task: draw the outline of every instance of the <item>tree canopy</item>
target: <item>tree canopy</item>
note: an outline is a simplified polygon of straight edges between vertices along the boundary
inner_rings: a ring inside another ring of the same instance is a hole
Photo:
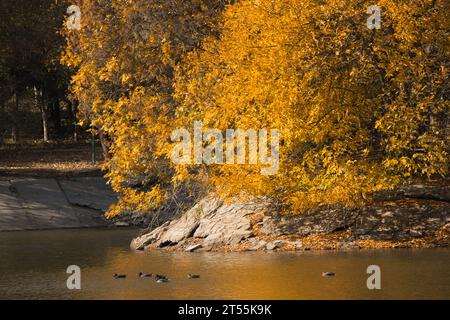
[[[382,10],[382,28],[370,30],[367,26],[367,9],[373,1],[243,0],[231,3],[202,0],[181,1],[105,0],[84,0],[81,7],[83,20],[81,31],[67,31],[68,44],[64,62],[78,70],[73,79],[73,90],[92,125],[109,136],[111,158],[105,163],[112,186],[123,195],[117,206],[110,211],[111,216],[125,209],[144,211],[159,204],[181,182],[193,179],[202,181],[222,195],[263,195],[277,200],[292,212],[301,212],[317,205],[340,203],[353,206],[369,200],[371,193],[415,180],[447,176],[449,155],[448,86],[449,57],[448,0],[423,0],[377,1]],[[260,175],[260,165],[176,165],[169,159],[173,144],[170,140],[171,131],[181,127],[192,127],[195,121],[202,121],[205,127],[219,129],[278,129],[280,133],[280,169],[275,176]],[[139,187],[128,182],[139,180]]]

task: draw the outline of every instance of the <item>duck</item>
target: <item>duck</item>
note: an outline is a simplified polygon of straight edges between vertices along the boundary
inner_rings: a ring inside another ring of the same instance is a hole
[[[157,283],[161,283],[168,282],[169,280],[165,275],[161,275],[157,274],[155,277]]]
[[[122,279],[126,278],[126,275],[124,274],[119,274],[115,273],[113,276],[114,279]]]
[[[191,279],[196,279],[200,278],[200,275],[192,274],[188,274],[188,278]]]
[[[328,277],[335,276],[335,273],[333,272],[322,272],[322,276],[324,277]]]
[[[152,274],[150,273],[146,273],[140,272],[139,275],[140,278],[151,277],[152,277]]]

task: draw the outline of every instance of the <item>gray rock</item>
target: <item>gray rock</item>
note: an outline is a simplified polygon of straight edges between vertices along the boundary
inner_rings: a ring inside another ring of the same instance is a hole
[[[193,245],[185,249],[186,252],[193,252],[197,250],[198,249],[202,248],[202,245],[200,244],[195,244],[197,245]]]
[[[248,250],[253,251],[258,251],[266,248],[267,242],[263,240],[260,240],[256,238],[251,238],[249,243],[249,247]]]
[[[409,234],[413,237],[421,237],[423,236],[423,232],[419,230],[413,229],[411,230],[409,230]]]
[[[222,202],[220,200],[213,198],[204,198],[197,204],[192,208],[185,213],[181,218],[172,221],[166,231],[161,235],[160,242],[164,242],[169,241],[173,243],[177,243],[187,238],[191,237],[200,225],[200,222],[203,217],[211,215],[220,206]]]
[[[125,222],[118,221],[113,224],[117,227],[129,227],[130,225],[129,223]]]
[[[274,240],[276,241],[272,241],[266,244],[266,249],[269,250],[274,250],[279,248],[286,243],[287,243],[287,241],[281,240]]]
[[[204,238],[205,243],[209,245],[235,245],[252,236],[251,225],[250,219],[252,214],[263,210],[267,211],[268,205],[266,201],[249,201],[245,202],[235,202],[228,204],[224,204],[216,209],[217,210],[203,217],[198,228],[193,235],[196,238]]]
[[[253,236],[251,228],[251,216],[255,213],[268,210],[269,206],[267,201],[261,200],[256,201],[255,199],[243,202],[236,201],[225,205],[222,200],[212,197],[206,197],[180,217],[161,227],[157,228],[145,235],[133,240],[132,248],[143,248],[152,243],[156,245],[167,244],[173,245],[190,238],[199,239],[203,240],[202,246],[206,248],[211,248],[215,246],[230,245],[237,245],[242,241]]]
[[[450,210],[450,202],[418,198],[410,201],[386,202],[377,203],[360,208],[347,208],[340,206],[324,206],[310,211],[301,215],[282,216],[277,214],[269,217],[265,217],[263,221],[264,225],[261,229],[261,234],[274,236],[287,235],[297,235],[304,236],[317,233],[326,234],[343,230],[350,229],[355,239],[394,240],[406,240],[423,236],[430,232],[437,230],[448,222]],[[432,188],[426,187],[427,193],[422,197],[437,198],[445,198],[445,192],[439,186],[436,197],[432,194]],[[416,191],[421,188],[416,187]]]
[[[315,233],[330,233],[345,229],[352,225],[355,219],[358,215],[357,211],[353,209],[348,209],[341,206],[332,207],[328,206],[321,207],[303,214],[287,216],[275,215],[271,217],[266,217],[263,222],[264,224],[261,230],[261,234],[266,235],[277,236],[295,234],[295,235],[304,236]]]
[[[365,207],[360,210],[360,214],[351,227],[352,233],[354,237],[364,239],[387,240],[407,240],[424,235],[424,230],[431,232],[437,230],[445,224],[446,218],[450,212],[450,203],[424,200],[416,200],[412,203],[407,202],[393,203],[383,203]],[[389,216],[384,214],[389,212]],[[380,212],[382,213],[380,218]]]
[[[303,242],[301,241],[296,241],[294,244],[295,251],[296,250],[301,250],[303,247]]]
[[[142,250],[148,245],[152,243],[156,242],[160,240],[162,234],[166,231],[170,224],[170,221],[168,221],[156,228],[149,233],[143,235],[133,239],[130,245],[131,249],[136,250]]]
[[[357,242],[351,241],[349,242],[343,241],[336,243],[336,248],[340,249],[341,250],[350,250],[359,249],[359,246],[355,243]]]
[[[204,245],[196,251],[201,252],[208,252],[212,250],[213,248],[213,246],[209,245],[202,244]]]

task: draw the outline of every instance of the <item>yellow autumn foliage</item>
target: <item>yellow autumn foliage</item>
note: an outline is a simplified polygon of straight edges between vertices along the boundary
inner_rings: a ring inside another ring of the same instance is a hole
[[[182,1],[134,0],[84,0],[82,7],[84,25],[80,32],[67,32],[68,45],[64,61],[78,70],[73,80],[73,90],[91,123],[110,138],[110,156],[105,166],[113,188],[122,194],[120,201],[110,212],[111,216],[124,210],[147,211],[160,204],[184,181],[198,179],[211,186],[212,190],[226,196],[260,195],[269,197],[284,205],[291,212],[300,212],[324,204],[357,205],[369,200],[371,193],[415,180],[447,176],[449,160],[448,74],[449,70],[449,2],[442,0],[379,0],[376,4],[382,8],[382,28],[372,30],[367,27],[367,9],[374,1],[320,0],[243,0],[230,3],[201,0]],[[174,144],[170,141],[171,131],[181,127],[192,128],[194,121],[202,121],[204,128],[227,129],[278,129],[280,133],[280,166],[277,175],[265,176],[260,173],[261,165],[174,165],[170,157]]]

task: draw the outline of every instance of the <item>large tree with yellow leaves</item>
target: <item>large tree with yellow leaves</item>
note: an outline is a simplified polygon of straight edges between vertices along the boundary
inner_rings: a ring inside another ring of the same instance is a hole
[[[207,178],[217,192],[227,195],[265,195],[277,200],[295,213],[318,205],[339,203],[355,205],[368,200],[372,192],[419,179],[447,176],[448,170],[448,107],[449,29],[447,15],[450,2],[442,0],[421,0],[377,1],[382,10],[381,28],[372,30],[367,27],[367,9],[373,1],[243,0],[226,6],[218,20],[217,15],[223,8],[214,1],[85,1],[84,27],[78,35],[70,35],[66,60],[79,69],[74,81],[74,91],[88,112],[93,125],[107,133],[111,142],[111,157],[107,164],[113,187],[124,195],[112,214],[126,208],[145,210],[163,198],[174,185],[187,179]],[[272,128],[281,131],[280,168],[276,176],[260,175],[260,165],[175,166],[170,159],[170,132],[178,127],[192,127],[194,121],[202,121],[205,127],[222,130]],[[138,177],[144,187],[154,177],[159,183],[147,189],[131,187],[126,183]]]

